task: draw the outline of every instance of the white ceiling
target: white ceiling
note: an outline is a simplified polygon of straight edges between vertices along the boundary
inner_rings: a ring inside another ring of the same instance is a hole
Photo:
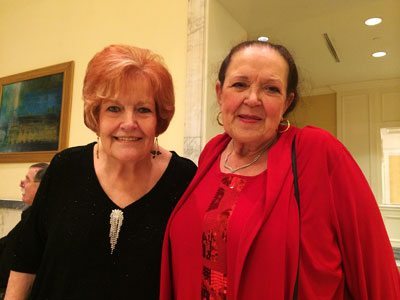
[[[250,40],[262,36],[268,36],[272,42],[284,44],[291,51],[298,65],[304,89],[309,90],[323,89],[332,85],[374,80],[400,78],[400,0],[218,0],[221,4],[248,33]],[[341,62],[336,62],[330,53],[323,37],[324,32],[328,34]],[[364,25],[364,20],[371,17],[382,17],[383,23],[372,27]],[[376,51],[387,51],[387,56],[380,58],[372,58],[371,53]]]

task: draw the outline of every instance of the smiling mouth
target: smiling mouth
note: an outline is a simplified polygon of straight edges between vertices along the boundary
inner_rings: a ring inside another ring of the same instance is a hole
[[[244,120],[255,121],[259,121],[263,118],[253,115],[249,115],[241,114],[239,115],[238,115],[240,119]]]
[[[115,137],[115,139],[119,141],[126,142],[138,141],[142,139],[143,138],[131,137]]]

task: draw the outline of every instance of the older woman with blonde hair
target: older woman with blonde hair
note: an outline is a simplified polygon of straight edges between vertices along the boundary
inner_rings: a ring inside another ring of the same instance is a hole
[[[178,200],[195,173],[196,167],[192,162],[160,147],[156,137],[166,130],[174,113],[174,95],[172,79],[160,57],[149,50],[125,45],[111,45],[95,55],[88,65],[83,88],[85,125],[97,134],[97,143],[66,149],[55,156],[50,165],[39,189],[31,213],[21,235],[6,294],[6,299],[55,299],[157,299],[158,295],[162,238],[169,215]]]

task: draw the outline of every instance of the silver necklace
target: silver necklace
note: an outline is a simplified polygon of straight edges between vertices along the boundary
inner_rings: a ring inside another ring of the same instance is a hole
[[[231,172],[229,173],[234,173],[238,171],[246,168],[256,163],[260,158],[264,152],[270,148],[275,141],[276,139],[274,138],[264,147],[260,151],[259,153],[251,162],[244,165],[240,166],[236,168],[229,166],[228,161],[229,158],[233,152],[234,147],[234,143],[232,139],[232,149],[230,153],[228,153],[224,161],[224,168],[225,168]]]

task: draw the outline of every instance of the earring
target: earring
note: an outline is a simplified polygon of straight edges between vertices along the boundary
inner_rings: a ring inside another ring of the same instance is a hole
[[[158,137],[155,137],[155,150],[151,150],[150,153],[152,154],[152,158],[155,159],[155,157],[161,154],[161,152],[159,150]]]
[[[283,133],[289,130],[289,129],[291,125],[289,119],[282,119],[279,124],[278,127],[278,133]]]
[[[220,117],[222,113],[221,111],[219,112],[218,113],[216,119],[218,124],[221,126],[223,126],[223,124],[220,120]]]
[[[98,160],[99,158],[99,136],[97,136],[97,141],[96,156]]]

